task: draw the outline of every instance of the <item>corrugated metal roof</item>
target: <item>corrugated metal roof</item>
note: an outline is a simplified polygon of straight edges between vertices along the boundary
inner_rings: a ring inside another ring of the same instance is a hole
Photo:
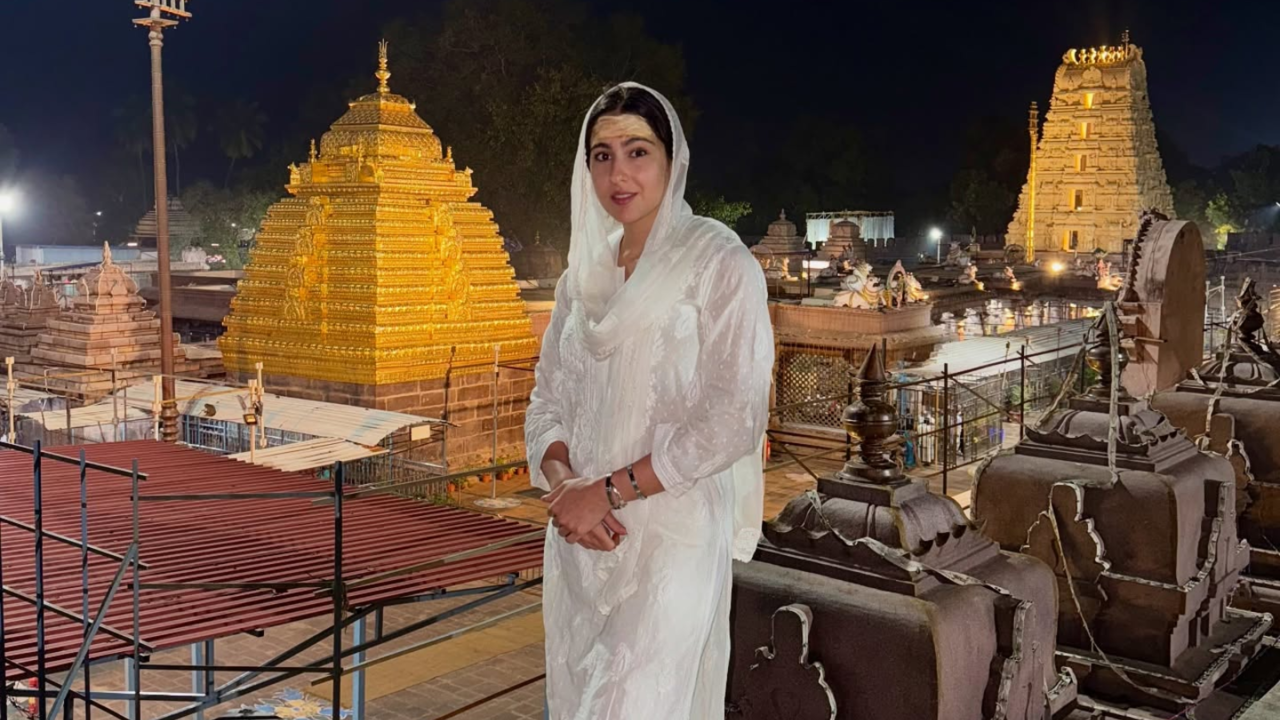
[[[286,445],[229,455],[231,459],[288,472],[297,472],[330,466],[337,462],[349,462],[364,459],[387,452],[382,448],[371,448],[335,438],[318,438]]]
[[[144,420],[151,417],[151,412],[136,406],[127,406],[122,402],[118,402],[114,408],[109,400],[92,405],[68,409],[20,412],[18,416],[36,419],[48,430],[65,430],[68,426],[68,419],[71,428],[78,429],[90,427],[109,426],[117,422]]]
[[[1028,328],[994,336],[971,337],[943,344],[928,361],[917,367],[905,369],[908,374],[924,377],[942,374],[945,364],[950,373],[958,373],[968,377],[986,377],[1016,371],[1020,365],[1018,350],[1026,342],[1028,354],[1057,350],[1030,359],[1032,363],[1042,364],[1066,356],[1074,355],[1089,329],[1096,320],[1091,317],[1043,326]],[[968,369],[995,362],[1008,357],[1006,362],[969,373]]]
[[[440,421],[421,416],[326,402],[298,399],[267,393],[263,399],[263,424],[270,428],[320,437],[340,438],[359,445],[374,446],[393,433],[404,428]],[[175,385],[179,411],[184,414],[233,422],[241,422],[245,411],[241,401],[248,402],[248,389],[178,380]],[[154,385],[148,381],[127,388],[128,404],[150,409],[154,396]]]
[[[305,498],[145,501],[140,504],[140,559],[150,567],[141,573],[142,583],[311,583],[332,581],[335,511]],[[504,518],[387,494],[364,497],[343,504],[343,575],[347,582],[475,550],[479,553],[348,589],[348,606],[361,607],[541,567],[543,539],[527,536],[538,529]],[[331,614],[332,600],[310,588],[266,590],[143,589],[140,602],[141,640],[160,650]],[[90,461],[127,469],[135,459],[147,477],[140,496],[218,494],[323,492],[333,485],[303,474],[282,472],[151,440],[50,449],[74,457],[83,449]],[[90,470],[87,476],[89,544],[124,554],[131,539],[130,479]],[[44,530],[78,539],[80,531],[78,467],[45,460],[42,470]],[[80,550],[62,543],[45,542],[45,601],[78,612],[81,605]],[[0,505],[8,518],[33,523],[32,457],[26,453],[0,450]],[[34,595],[34,535],[4,523],[0,528],[6,585]],[[35,667],[35,607],[6,595],[4,602],[6,655],[26,667]],[[84,635],[82,625],[47,612],[46,656],[50,673],[68,669]],[[119,564],[115,560],[89,555],[89,597],[96,610]],[[105,616],[107,625],[127,632],[133,621],[128,588],[119,593]],[[99,632],[90,660],[131,653],[131,645]],[[5,675],[16,678],[21,673],[10,665]]]

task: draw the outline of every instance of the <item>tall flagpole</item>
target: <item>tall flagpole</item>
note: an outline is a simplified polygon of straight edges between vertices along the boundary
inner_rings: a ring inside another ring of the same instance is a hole
[[[178,25],[178,18],[191,18],[186,9],[186,0],[135,0],[136,5],[149,9],[148,17],[133,20],[135,24],[148,28],[151,65],[154,191],[157,232],[157,270],[159,289],[159,297],[161,364],[161,441],[174,443],[178,439],[172,305],[171,291],[166,153],[164,118],[162,62],[163,29]]]

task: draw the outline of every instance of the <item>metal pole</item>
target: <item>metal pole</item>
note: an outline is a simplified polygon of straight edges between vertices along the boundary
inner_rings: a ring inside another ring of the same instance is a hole
[[[1025,415],[1026,395],[1027,391],[1026,380],[1026,344],[1019,348],[1020,366],[1020,388],[1019,411],[1019,440],[1025,439],[1025,430],[1026,422]]]
[[[363,668],[352,673],[352,709],[351,720],[365,720],[366,690],[366,672]],[[362,646],[367,640],[370,619],[367,615],[354,623],[353,631],[353,641],[356,646]],[[353,655],[352,660],[353,664],[358,665],[362,664],[366,658],[365,650],[361,650]],[[335,711],[340,717],[340,709]]]
[[[206,669],[197,668],[192,670],[191,678],[192,684],[192,692],[203,695],[206,700],[212,697],[215,681],[214,671]],[[215,664],[215,641],[209,640],[191,644],[192,665],[210,667]],[[196,709],[195,716],[196,720],[204,720],[204,708]]]
[[[8,706],[9,702],[7,681],[5,680],[6,674],[0,663],[0,720],[8,720]],[[0,597],[0,658],[5,658],[7,650],[5,640],[5,622],[3,597]],[[3,560],[3,549],[2,532],[0,532],[0,587],[4,587]]]
[[[45,616],[43,552],[44,533],[43,528],[42,475],[41,461],[42,457],[41,442],[34,443],[33,472],[34,528],[36,601],[37,610],[36,623],[37,661],[38,687],[42,695],[37,699],[39,720],[47,720],[47,705],[43,695],[47,679],[45,636]]]
[[[499,366],[500,344],[494,344],[494,356],[491,413],[492,421],[492,433],[491,466],[497,466],[498,430],[498,410],[499,376],[500,370]],[[497,500],[498,471],[494,470],[491,474],[491,499]]]
[[[6,357],[5,361],[7,369],[7,382],[8,404],[7,408],[8,420],[8,434],[7,441],[16,443],[15,428],[16,419],[14,397],[16,386],[13,376],[13,367],[15,360],[13,357]]]
[[[845,431],[845,450],[844,459],[847,464],[851,460],[853,443],[851,434]],[[847,406],[851,406],[854,401],[853,395],[854,391],[854,383],[852,378],[850,378],[847,385]]]
[[[126,656],[124,660],[125,688],[125,692],[133,694],[135,698],[139,695],[140,691],[138,686],[139,682],[137,670],[138,665],[137,661],[134,657]],[[138,706],[133,702],[129,702],[126,713],[129,720],[139,720]]]
[[[92,622],[90,618],[89,595],[89,581],[88,554],[89,542],[87,518],[87,467],[85,451],[82,447],[79,456],[80,508],[81,509],[80,526],[82,589],[82,614],[84,629],[84,643],[90,642]],[[91,690],[90,667],[87,663],[84,667],[84,706],[85,720],[90,720],[92,711],[89,696]],[[66,704],[67,711],[71,712],[73,703],[69,700]],[[68,678],[67,683],[73,679]]]
[[[344,463],[337,462],[334,471],[334,566],[332,619],[333,623],[333,653],[331,661],[332,703],[333,718],[340,718],[342,707],[342,637],[345,600],[345,588],[343,582],[343,507]]]
[[[950,446],[951,442],[950,433],[951,417],[949,403],[950,398],[949,389],[949,364],[944,363],[943,378],[943,399],[942,406],[943,418],[940,431],[942,435],[942,491],[944,495],[948,495],[949,462]]]
[[[132,626],[133,644],[132,663],[125,666],[129,676],[128,681],[132,683],[133,699],[129,706],[129,715],[132,720],[139,720],[141,713],[140,663],[141,658],[140,635],[140,570],[139,561],[141,552],[140,547],[139,512],[139,483],[138,462],[135,458],[132,463],[131,483],[132,519],[132,542],[135,552],[132,561]]]
[[[161,347],[161,374],[163,378],[163,403],[161,413],[162,429],[161,440],[174,443],[178,438],[175,396],[173,332],[170,267],[166,153],[162,65],[163,29],[166,25],[173,25],[174,21],[161,19],[159,7],[152,7],[151,16],[148,23],[151,64],[153,151],[153,164],[157,234],[157,270],[159,289],[159,303]]]

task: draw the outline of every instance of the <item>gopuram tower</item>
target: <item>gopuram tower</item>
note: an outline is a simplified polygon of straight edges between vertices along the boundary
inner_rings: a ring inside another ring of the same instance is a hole
[[[1115,254],[1122,252],[1124,240],[1136,237],[1139,214],[1152,209],[1173,218],[1173,204],[1156,141],[1154,124],[1147,91],[1147,74],[1141,48],[1130,43],[1127,30],[1120,45],[1066,51],[1058,71],[1042,134],[1037,140],[1033,107],[1031,129],[1034,152],[1015,215],[1008,227],[1006,244],[1023,246],[1029,262],[1040,252],[1090,253],[1096,248]]]
[[[491,373],[495,364],[535,356],[536,342],[492,213],[471,199],[476,192],[470,168],[461,171],[410,100],[390,92],[385,41],[381,46],[377,90],[350,103],[348,111],[331,126],[305,164],[289,166],[288,197],[272,206],[263,222],[219,342],[228,374],[245,379],[262,363],[268,388],[283,394],[396,410],[437,414],[443,402],[444,377],[449,373],[456,388],[461,375]]]

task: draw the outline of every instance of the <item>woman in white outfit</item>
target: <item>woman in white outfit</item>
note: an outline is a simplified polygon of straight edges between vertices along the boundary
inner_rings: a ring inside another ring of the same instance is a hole
[[[774,348],[762,270],[735,233],[719,222],[694,215],[684,199],[690,153],[671,103],[652,90],[630,83],[610,89],[589,110],[574,163],[569,267],[556,289],[556,307],[544,338],[526,423],[527,452],[534,485],[547,490],[552,520],[545,546],[544,612],[549,716],[553,720],[709,720],[723,717],[729,646],[728,616],[732,558],[749,560],[759,539],[763,499],[761,444],[766,426]]]

